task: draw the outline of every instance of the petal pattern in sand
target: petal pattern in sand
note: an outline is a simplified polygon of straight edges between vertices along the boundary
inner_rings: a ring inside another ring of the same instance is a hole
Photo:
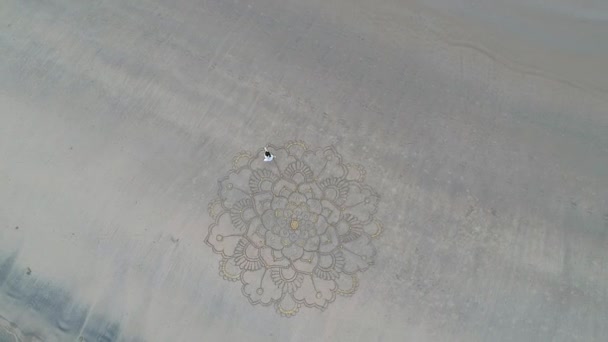
[[[220,274],[225,280],[242,282],[242,294],[253,304],[273,305],[280,315],[290,317],[296,314],[302,306],[324,310],[338,295],[349,296],[355,292],[359,284],[357,275],[372,266],[376,253],[373,241],[382,231],[382,224],[375,218],[379,197],[371,187],[363,184],[365,171],[360,165],[344,164],[342,158],[332,146],[311,151],[303,142],[290,142],[282,147],[269,146],[275,155],[274,162],[262,163],[262,150],[255,153],[241,152],[235,158],[234,168],[219,181],[218,198],[213,201],[212,222],[205,241],[216,253],[221,254]]]

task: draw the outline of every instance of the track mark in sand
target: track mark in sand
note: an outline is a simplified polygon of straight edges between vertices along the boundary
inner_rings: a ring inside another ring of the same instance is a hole
[[[431,28],[428,31],[433,33],[440,40],[451,46],[472,50],[485,56],[494,62],[501,65],[514,72],[526,75],[533,76],[548,80],[552,80],[582,91],[587,91],[595,95],[600,95],[599,99],[605,100],[605,96],[608,90],[601,87],[589,84],[571,81],[522,62],[516,62],[511,59],[492,52],[484,46],[476,44],[471,42],[450,37],[439,29]]]
[[[17,325],[5,319],[4,317],[0,316],[0,341],[13,342],[19,342],[26,341],[25,337]]]

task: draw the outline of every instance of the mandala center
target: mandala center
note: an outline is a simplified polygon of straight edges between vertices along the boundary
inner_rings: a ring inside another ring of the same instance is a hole
[[[299,226],[299,221],[295,219],[292,219],[291,223],[290,224],[291,229],[293,230],[297,230]]]

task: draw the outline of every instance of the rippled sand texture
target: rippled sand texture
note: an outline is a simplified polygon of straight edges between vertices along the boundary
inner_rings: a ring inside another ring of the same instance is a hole
[[[604,341],[608,330],[608,70],[608,7],[604,1],[442,0],[408,1],[182,0],[28,1],[4,0],[0,7],[0,340],[25,341]],[[260,157],[266,143],[277,153],[276,164],[263,163]]]

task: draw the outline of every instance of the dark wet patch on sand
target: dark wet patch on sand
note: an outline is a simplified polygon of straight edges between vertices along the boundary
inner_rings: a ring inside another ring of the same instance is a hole
[[[26,272],[30,268],[17,265],[18,253],[14,253],[4,260],[0,259],[0,307],[9,306],[21,309],[30,316],[32,311],[48,324],[47,328],[39,331],[27,326],[20,326],[12,321],[18,319],[18,314],[13,317],[0,317],[0,341],[43,341],[52,337],[61,340],[84,341],[99,341],[108,342],[126,339],[119,323],[100,313],[93,312],[91,306],[79,302],[66,290],[36,276],[35,272]]]

